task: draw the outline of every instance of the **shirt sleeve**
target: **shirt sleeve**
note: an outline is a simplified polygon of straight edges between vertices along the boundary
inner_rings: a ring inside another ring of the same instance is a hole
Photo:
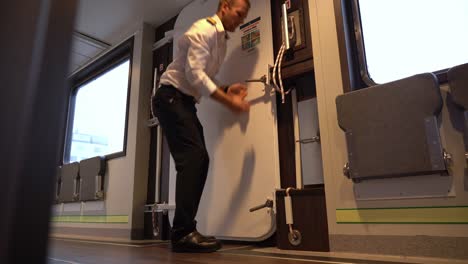
[[[203,95],[206,96],[210,95],[217,89],[217,85],[206,73],[207,64],[213,59],[210,52],[213,39],[210,39],[211,30],[206,31],[203,33],[202,29],[195,28],[186,33],[185,36],[188,40],[188,45],[187,58],[185,68],[185,74],[187,81]]]

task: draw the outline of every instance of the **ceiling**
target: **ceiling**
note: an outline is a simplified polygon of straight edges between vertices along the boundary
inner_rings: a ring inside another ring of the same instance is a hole
[[[160,25],[176,15],[192,0],[78,0],[78,8],[77,17],[75,21],[75,33],[73,39],[72,55],[69,72],[73,72],[77,69],[85,64],[94,57],[133,34],[143,22],[145,22],[156,27]]]

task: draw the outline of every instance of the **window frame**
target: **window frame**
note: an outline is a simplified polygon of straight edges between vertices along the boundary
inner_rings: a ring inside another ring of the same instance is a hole
[[[119,45],[100,56],[82,69],[75,73],[69,77],[70,89],[68,99],[69,101],[68,106],[67,119],[64,131],[65,130],[62,148],[62,164],[66,164],[70,162],[70,157],[72,134],[73,120],[77,94],[80,88],[90,82],[95,80],[104,74],[119,66],[123,61],[129,60],[129,68],[127,90],[127,96],[125,122],[123,145],[122,151],[111,153],[104,156],[106,160],[118,158],[126,156],[128,131],[128,123],[130,104],[132,67],[133,63],[134,36],[123,42]]]
[[[342,17],[339,19],[344,27],[347,35],[345,38],[347,52],[354,52],[353,57],[348,63],[353,64],[349,66],[355,69],[350,71],[350,74],[356,75],[357,72],[359,76],[350,76],[351,79],[356,78],[361,79],[358,82],[354,81],[349,90],[356,90],[380,84],[375,82],[371,77],[368,71],[365,49],[364,39],[359,4],[359,0],[353,0],[348,2],[348,3],[338,0],[341,7],[342,7]],[[440,84],[447,83],[447,72],[449,68],[433,72],[435,74]],[[357,86],[358,83],[362,85]],[[344,18],[348,17],[348,19]]]

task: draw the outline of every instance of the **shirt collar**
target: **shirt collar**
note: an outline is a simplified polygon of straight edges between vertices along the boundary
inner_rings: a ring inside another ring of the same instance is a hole
[[[219,34],[223,34],[227,40],[228,38],[229,40],[229,37],[226,31],[225,30],[221,20],[216,13],[215,15],[211,17],[216,21],[216,27],[217,31]]]

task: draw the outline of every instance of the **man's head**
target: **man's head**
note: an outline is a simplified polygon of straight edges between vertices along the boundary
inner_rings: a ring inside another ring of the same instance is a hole
[[[244,22],[250,8],[250,0],[220,0],[219,2],[217,14],[220,18],[226,31],[234,32],[237,27]]]

